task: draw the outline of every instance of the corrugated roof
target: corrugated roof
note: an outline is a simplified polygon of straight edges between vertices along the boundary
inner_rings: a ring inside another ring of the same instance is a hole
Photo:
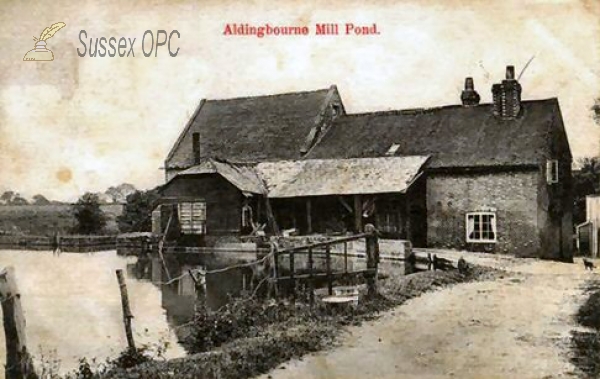
[[[427,160],[428,156],[408,156],[404,157],[391,157],[352,159],[337,159],[267,162],[257,164],[256,169],[267,185],[269,198],[282,198],[314,196],[362,194],[391,193],[404,192],[416,177]]]
[[[308,155],[307,159],[353,158],[385,156],[393,144],[399,145],[394,155],[432,155],[428,167],[435,168],[538,164],[550,148],[549,137],[554,128],[566,138],[557,98],[529,101],[522,102],[523,114],[515,120],[502,120],[492,115],[492,104],[484,104],[472,107],[450,106],[428,109],[378,112],[343,116],[336,119],[330,129]]]
[[[300,150],[317,119],[330,91],[336,91],[332,88],[311,91],[230,99],[202,101],[189,123],[180,136],[166,160],[166,168],[186,168],[192,166],[194,162],[192,142],[192,133],[199,133],[201,156],[205,158],[219,158],[234,162],[257,162],[266,160],[297,159],[301,156]]]
[[[218,174],[242,191],[257,194],[264,194],[266,189],[261,179],[257,174],[254,168],[246,165],[232,164],[224,162],[220,162],[212,159],[206,159],[200,164],[192,167],[177,174],[175,177],[178,177],[190,175],[211,174]]]

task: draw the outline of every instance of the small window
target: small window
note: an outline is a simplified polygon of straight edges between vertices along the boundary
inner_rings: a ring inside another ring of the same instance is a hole
[[[472,243],[493,243],[497,242],[496,214],[492,212],[474,212],[472,213],[468,213],[466,217],[466,241]]]
[[[400,147],[399,144],[395,143],[393,144],[392,144],[386,153],[387,156],[391,156],[395,155],[399,148]]]
[[[558,160],[548,160],[547,163],[546,171],[547,175],[547,182],[550,184],[558,183],[559,181],[559,165]]]
[[[336,103],[332,104],[332,118],[335,118],[340,115],[341,109],[340,105]]]
[[[178,213],[180,226],[182,234],[206,234],[206,203],[202,201],[197,201],[195,202],[184,202],[178,204]]]

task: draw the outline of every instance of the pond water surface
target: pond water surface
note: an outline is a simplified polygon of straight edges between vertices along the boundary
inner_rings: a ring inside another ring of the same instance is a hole
[[[115,273],[115,269],[122,269],[127,275],[127,284],[131,309],[134,316],[133,323],[135,343],[139,346],[147,344],[152,348],[164,343],[169,344],[164,357],[172,358],[184,355],[185,351],[178,343],[173,329],[174,319],[169,320],[164,306],[169,303],[170,296],[165,296],[165,291],[148,280],[135,278],[127,268],[135,264],[137,258],[118,257],[115,251],[85,254],[75,253],[64,253],[57,256],[45,251],[26,251],[0,250],[0,268],[13,265],[25,315],[27,343],[30,352],[37,358],[43,355],[60,361],[60,371],[64,373],[77,368],[79,357],[96,358],[99,362],[117,356],[127,345],[123,327],[120,293]],[[181,294],[186,299],[182,321],[193,313],[193,294]],[[0,334],[0,363],[5,364],[5,344],[3,330]],[[3,367],[0,371],[0,378],[4,378]]]

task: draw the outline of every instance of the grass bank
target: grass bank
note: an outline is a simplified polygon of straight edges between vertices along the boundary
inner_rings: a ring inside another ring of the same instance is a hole
[[[585,303],[581,306],[576,315],[576,319],[579,324],[583,326],[591,329],[591,331],[573,331],[571,339],[572,354],[571,361],[585,377],[594,378],[600,377],[600,280],[594,280],[588,283],[585,290],[589,295]]]
[[[410,299],[437,288],[475,280],[493,279],[504,273],[488,268],[472,267],[468,275],[461,275],[457,272],[425,272],[407,276],[392,273],[385,279],[379,281],[379,296],[372,299],[363,298],[357,307],[349,307],[333,311],[322,306],[309,307],[303,302],[292,303],[285,301],[260,302],[254,299],[239,299],[217,312],[200,310],[194,323],[189,326],[184,343],[191,354],[187,357],[165,361],[154,360],[129,368],[112,368],[103,373],[95,374],[88,378],[146,378],[150,379],[175,378],[188,379],[239,378],[250,378],[269,371],[284,362],[334,345],[337,338],[347,325],[360,325],[363,321],[376,318],[379,313],[397,306]]]

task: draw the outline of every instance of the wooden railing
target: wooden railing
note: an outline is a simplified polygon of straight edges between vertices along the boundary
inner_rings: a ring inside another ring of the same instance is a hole
[[[96,251],[115,250],[117,236],[70,235],[60,236],[60,247],[62,252],[91,252]],[[51,250],[53,247],[53,238],[49,236],[8,235],[0,235],[0,249],[23,250]]]
[[[291,295],[295,299],[297,295],[296,290],[296,285],[299,280],[308,284],[307,289],[311,305],[314,301],[315,283],[318,279],[326,279],[328,295],[333,295],[333,285],[335,279],[362,276],[367,280],[368,296],[374,296],[377,291],[376,285],[377,271],[379,260],[379,249],[377,232],[372,225],[367,225],[364,233],[332,240],[281,249],[274,245],[274,273],[273,278],[276,297],[280,295],[280,284],[286,282],[291,290]],[[366,270],[348,270],[348,254],[347,242],[361,240],[365,239],[366,249]],[[335,270],[332,266],[332,246],[343,245],[343,269]],[[298,273],[296,261],[298,257],[307,257],[307,267],[302,273]],[[315,268],[315,257],[324,257],[325,261],[325,271]],[[283,267],[280,261],[285,257],[289,257],[288,267]],[[288,271],[287,275],[283,275],[284,269]]]

